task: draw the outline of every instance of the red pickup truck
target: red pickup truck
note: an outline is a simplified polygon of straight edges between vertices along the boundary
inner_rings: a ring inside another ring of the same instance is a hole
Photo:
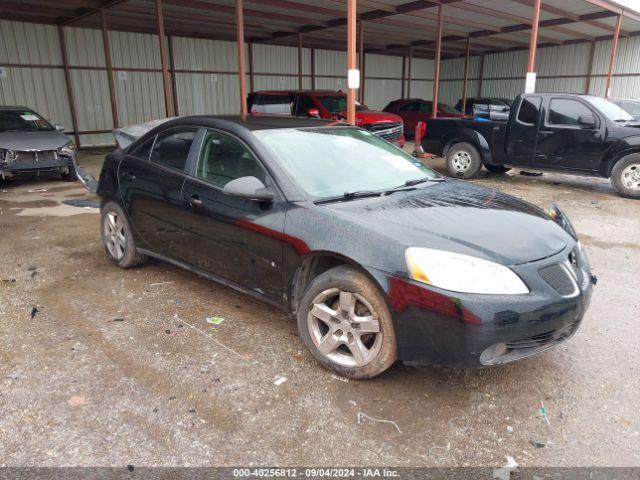
[[[289,90],[285,91],[257,91],[248,95],[248,112],[253,115],[273,115],[302,116],[327,119],[337,119],[346,118],[347,96],[345,92],[326,90]],[[356,125],[370,131],[374,134],[402,148],[405,142],[402,118],[395,114],[385,112],[369,110],[366,106],[358,104],[356,108]]]

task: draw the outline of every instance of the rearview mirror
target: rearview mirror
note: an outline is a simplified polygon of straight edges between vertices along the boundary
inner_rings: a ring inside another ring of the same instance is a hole
[[[307,110],[307,114],[310,118],[311,117],[319,118],[320,116],[319,110],[316,108],[311,108]]]
[[[54,124],[55,131],[56,130],[60,132],[63,132],[65,130],[65,126],[60,124]]]
[[[233,180],[226,184],[223,189],[224,194],[256,201],[269,202],[273,201],[274,196],[272,192],[268,190],[261,180],[253,176],[245,176]]]
[[[587,127],[595,127],[596,123],[594,118],[593,115],[583,115],[578,118],[578,121],[579,125]]]

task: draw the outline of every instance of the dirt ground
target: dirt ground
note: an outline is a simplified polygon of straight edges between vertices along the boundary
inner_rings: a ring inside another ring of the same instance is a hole
[[[178,466],[280,465],[299,466],[391,465],[396,466],[499,466],[508,454],[523,466],[640,466],[640,326],[640,202],[620,198],[606,180],[550,174],[532,178],[513,171],[504,177],[486,175],[474,181],[544,206],[556,201],[571,217],[599,278],[590,309],[576,337],[550,352],[513,364],[479,371],[397,365],[375,380],[358,382],[341,379],[322,369],[305,349],[291,320],[271,307],[175,267],[157,262],[123,272],[107,262],[99,238],[99,214],[79,183],[70,184],[54,179],[21,180],[0,185],[0,466]],[[97,172],[103,155],[83,151],[82,162]],[[358,423],[358,412],[396,424],[368,420]],[[219,326],[205,322],[211,315],[225,318]],[[442,172],[440,159],[426,162]],[[276,376],[286,377],[284,384],[273,384]],[[61,202],[87,200],[74,207]],[[539,411],[543,403],[549,423]]]

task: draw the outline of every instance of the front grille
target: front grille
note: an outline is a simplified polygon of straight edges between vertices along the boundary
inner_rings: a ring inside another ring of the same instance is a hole
[[[55,150],[44,150],[42,151],[16,151],[15,153],[16,157],[14,161],[19,162],[31,163],[46,162],[58,159],[58,152]]]
[[[576,321],[560,328],[536,335],[520,340],[506,343],[506,348],[509,350],[536,348],[543,347],[555,342],[560,342],[566,340],[574,333],[579,323]]]
[[[403,126],[401,122],[380,122],[376,123],[367,124],[365,127],[373,133],[378,133],[386,130],[393,129],[401,128]]]
[[[372,124],[370,131],[379,137],[389,141],[398,139],[402,136],[403,132],[403,125],[400,123],[382,123],[378,124]]]
[[[576,281],[569,269],[574,268],[570,265],[568,266],[563,263],[557,263],[542,268],[538,270],[541,277],[559,294],[566,297],[572,296],[578,294],[578,289]]]

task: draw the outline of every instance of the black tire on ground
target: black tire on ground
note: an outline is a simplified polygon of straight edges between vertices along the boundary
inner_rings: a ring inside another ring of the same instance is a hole
[[[640,199],[640,153],[635,153],[626,156],[617,161],[612,170],[611,175],[611,183],[621,196],[628,198]]]
[[[76,169],[74,164],[72,163],[68,168],[68,172],[62,174],[62,179],[65,181],[70,182],[74,182],[78,180],[78,177]]]
[[[476,147],[469,143],[465,142],[454,144],[448,151],[446,157],[446,165],[450,176],[460,178],[469,179],[475,177],[482,167],[482,159]]]
[[[321,274],[309,284],[298,306],[297,321],[300,336],[317,361],[326,368],[342,376],[355,379],[371,378],[380,374],[389,368],[397,358],[397,350],[395,333],[390,313],[382,295],[366,275],[352,267],[344,265],[336,267]],[[315,319],[311,312],[317,302],[337,314],[329,323]],[[322,353],[316,343],[321,344],[320,339],[335,340],[336,347],[326,355]],[[360,365],[350,365],[349,354],[357,364],[358,358],[354,351],[365,352],[365,356],[360,356]],[[372,317],[375,322],[366,324],[356,322],[366,316]],[[380,333],[366,334],[361,331],[370,328]],[[353,300],[353,310],[343,308]],[[349,310],[354,311],[354,316],[347,314]],[[337,318],[342,318],[343,323],[338,323]],[[314,331],[315,323],[319,327]],[[357,346],[364,346],[365,350]]]
[[[485,168],[490,172],[496,174],[502,174],[507,172],[511,170],[511,168],[500,165],[496,165],[484,164]]]
[[[110,262],[122,268],[128,268],[135,267],[143,263],[146,257],[137,252],[135,242],[132,233],[132,229],[127,217],[122,208],[119,204],[113,201],[109,201],[101,207],[101,237],[105,251]]]

